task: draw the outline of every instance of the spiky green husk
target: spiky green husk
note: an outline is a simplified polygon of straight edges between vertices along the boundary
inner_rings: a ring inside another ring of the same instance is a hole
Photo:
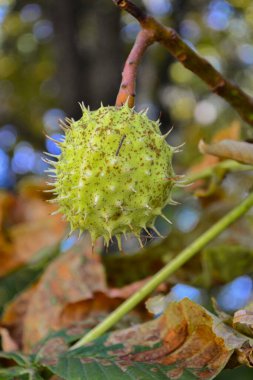
[[[126,106],[121,108],[101,106],[98,110],[92,112],[82,106],[83,115],[81,119],[77,121],[69,120],[69,127],[66,131],[65,141],[60,143],[61,151],[58,161],[53,163],[57,179],[54,185],[54,190],[61,211],[69,222],[72,230],[89,230],[93,241],[102,235],[107,245],[113,234],[119,239],[120,235],[131,232],[139,236],[141,229],[154,226],[155,219],[158,215],[162,215],[162,210],[170,201],[171,190],[176,181],[172,166],[172,156],[175,149],[169,146],[159,130],[159,123],[149,120],[145,113],[137,113]]]

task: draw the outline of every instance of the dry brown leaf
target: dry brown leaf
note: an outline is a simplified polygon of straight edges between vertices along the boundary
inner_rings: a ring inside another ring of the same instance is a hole
[[[13,226],[8,229],[8,234],[9,242],[0,236],[0,276],[3,276],[15,269],[26,263],[40,250],[49,247],[58,243],[65,234],[65,224],[58,218],[50,218],[48,217],[35,222],[18,224]]]
[[[252,346],[246,343],[243,347],[236,350],[237,355],[237,359],[240,364],[243,364],[249,367],[253,367],[253,353]]]
[[[33,285],[33,286],[23,292],[11,302],[7,305],[5,309],[1,320],[1,324],[3,328],[8,329],[8,332],[12,340],[15,341],[16,346],[20,349],[22,348],[23,334],[23,323],[27,308],[31,298],[35,291],[37,285]],[[2,348],[5,352],[9,349],[3,341]]]
[[[253,328],[253,312],[248,310],[239,310],[235,312],[233,319],[233,324],[238,324],[236,323],[244,324],[250,327],[251,328]]]
[[[130,328],[110,333],[97,341],[91,342],[88,346],[88,352],[94,352],[95,364],[110,365],[114,362],[118,368],[125,371],[132,366],[136,368],[142,367],[146,363],[151,368],[157,368],[156,364],[168,365],[166,374],[170,379],[189,378],[195,377],[201,380],[214,379],[226,365],[244,363],[248,365],[253,358],[252,351],[252,340],[244,336],[225,324],[218,318],[199,305],[186,298],[178,302],[171,302],[161,317],[149,322],[137,325]],[[62,350],[63,342],[54,337],[49,340],[43,354],[49,364],[56,364],[58,350]],[[82,358],[79,349],[76,357],[73,351],[73,357],[82,364],[94,362],[94,358],[85,356],[85,346]],[[105,356],[101,358],[95,354],[103,349]],[[71,333],[69,328],[67,336],[76,335],[75,331]],[[162,367],[162,371],[166,371],[166,367]],[[66,360],[69,355],[65,355]]]
[[[34,344],[47,335],[52,330],[58,330],[62,328],[72,326],[74,323],[94,317],[95,324],[100,316],[104,316],[116,308],[123,300],[127,298],[142,286],[144,281],[132,284],[120,289],[111,289],[107,287],[103,265],[100,261],[100,257],[91,252],[90,241],[84,239],[80,245],[58,257],[48,268],[40,280],[36,291],[32,296],[28,306],[24,321],[24,335],[23,345],[25,350],[29,351]]]
[[[48,334],[50,330],[56,330],[60,328],[61,324],[60,320],[63,309],[70,303],[78,302],[84,299],[92,299],[94,291],[104,291],[106,288],[105,276],[102,265],[100,263],[98,257],[92,254],[89,240],[84,240],[79,246],[69,251],[64,253],[53,262],[49,266],[39,282],[36,293],[32,296],[28,307],[24,322],[24,338],[23,345],[27,351],[30,347]]]
[[[105,288],[103,292],[99,291],[94,291],[92,298],[86,299],[82,294],[82,299],[78,301],[69,303],[63,307],[59,319],[59,323],[61,327],[68,327],[73,324],[77,322],[85,320],[90,314],[95,318],[99,318],[99,316],[104,315],[104,316],[115,309],[122,301],[122,300],[126,299],[141,288],[148,280],[148,277],[147,279],[139,281],[121,288]]]
[[[117,308],[118,305],[122,302],[122,298],[111,298],[103,292],[94,292],[91,299],[85,299],[85,294],[83,300],[78,301],[71,303],[69,303],[62,307],[61,312],[57,316],[57,329],[67,327],[74,325],[78,322],[86,319],[92,317],[93,319],[93,325],[90,324],[90,328],[94,327],[102,319],[110,312]]]
[[[2,350],[6,352],[11,352],[16,351],[20,348],[19,347],[15,340],[12,338],[10,333],[8,329],[3,327],[0,327],[1,346]]]
[[[173,373],[169,373],[170,378],[176,378],[187,368],[191,368],[191,372],[197,375],[199,379],[209,379],[215,377],[226,365],[235,349],[240,348],[248,342],[248,338],[243,336],[224,324],[216,317],[198,305],[188,299],[183,299],[182,301],[170,303],[163,315],[155,320],[144,324],[135,326],[128,329],[116,332],[110,334],[105,344],[109,346],[118,343],[122,344],[123,348],[120,353],[120,359],[128,361],[132,361],[152,363],[159,363],[168,365],[175,364],[175,369]],[[145,351],[134,353],[134,346],[146,346]]]
[[[244,309],[236,311],[233,317],[232,322],[234,328],[244,334],[253,338],[253,311],[251,310]],[[251,356],[253,356],[253,352],[251,352]],[[252,362],[253,365],[253,360],[249,360]]]
[[[16,197],[6,192],[0,193],[0,277],[4,275],[26,263],[40,250],[56,244],[61,240],[65,233],[66,227],[66,223],[62,221],[61,216],[49,216],[49,214],[55,210],[55,207],[45,201],[45,196],[41,189],[46,189],[45,181],[35,179],[25,181],[20,189],[20,194]]]
[[[248,143],[246,142],[230,140],[223,140],[219,142],[211,144],[206,144],[202,139],[199,143],[199,149],[202,154],[207,154],[215,156],[220,158],[231,159],[247,164],[253,164],[253,144]]]
[[[52,330],[58,330],[62,328],[71,326],[76,322],[92,317],[93,315],[96,322],[99,315],[103,317],[118,306],[121,302],[132,294],[143,285],[143,281],[125,287],[121,289],[110,289],[107,287],[104,270],[103,266],[100,261],[100,257],[92,253],[89,239],[84,239],[70,251],[63,254],[50,264],[46,271],[40,280],[36,292],[32,295],[24,320],[23,345],[25,350],[29,351],[34,344],[47,335]]]
[[[10,210],[14,208],[15,206],[15,201],[16,203],[15,197],[11,194],[4,191],[0,191],[0,232],[1,232],[4,226],[4,222],[7,221],[6,219],[8,218],[8,224],[9,222],[9,218]]]
[[[219,170],[214,170],[214,174],[207,183],[207,188],[200,187],[207,181],[204,179],[200,179],[194,182],[189,188],[191,191],[197,189],[194,194],[198,197],[205,198],[210,198],[210,196],[214,196],[219,198],[224,196],[222,195],[220,184],[223,179],[224,175],[226,174],[226,170],[222,169],[217,169]],[[217,131],[212,138],[212,143],[216,143],[221,141],[225,139],[238,140],[240,137],[241,125],[239,121],[235,120],[227,127]],[[188,173],[189,175],[198,173],[203,171],[216,165],[220,162],[220,158],[213,155],[206,154],[202,156],[201,161],[190,168]]]

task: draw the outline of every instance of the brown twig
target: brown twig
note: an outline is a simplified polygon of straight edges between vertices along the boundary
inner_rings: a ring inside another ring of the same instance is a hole
[[[113,0],[114,3],[122,9],[123,9],[129,13],[139,21],[140,23],[147,18],[146,12],[145,12],[130,1],[126,0]]]
[[[135,98],[135,85],[137,73],[137,69],[140,61],[145,51],[149,45],[153,43],[153,34],[143,28],[139,33],[137,37],[134,45],[129,55],[124,68],[122,75],[122,80],[120,88],[119,93],[116,100],[116,106],[121,106],[128,101],[128,107],[133,107]]]
[[[146,48],[152,43],[156,41],[166,47],[172,55],[188,69],[198,76],[200,78],[208,85],[212,92],[218,95],[224,99],[238,112],[242,119],[252,126],[253,126],[253,98],[248,95],[235,84],[225,79],[207,60],[202,57],[186,44],[176,32],[171,28],[166,27],[153,18],[149,16],[130,1],[128,0],[112,0],[120,8],[125,10],[138,20],[141,25],[142,29],[140,33],[146,31],[150,37],[148,44],[141,46],[143,47],[139,51],[141,55],[135,54],[135,60],[136,64],[135,71],[135,75],[130,76],[128,71],[126,71],[126,66],[123,72],[123,79],[122,83],[128,83],[127,88],[135,88],[135,83],[137,66],[141,57],[144,53]],[[132,96],[129,92],[128,96]]]

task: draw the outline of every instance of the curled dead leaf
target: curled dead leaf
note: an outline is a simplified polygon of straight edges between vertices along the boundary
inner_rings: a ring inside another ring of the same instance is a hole
[[[237,355],[237,359],[240,364],[243,364],[249,367],[253,367],[253,352],[252,347],[251,345],[246,343],[240,348],[236,350]]]
[[[253,328],[253,311],[245,310],[237,310],[239,311],[235,312],[233,319],[233,324],[239,323],[244,324],[245,324],[251,328]]]
[[[241,124],[236,120],[234,120],[227,128],[223,128],[217,131],[212,138],[212,143],[216,143],[226,139],[237,140],[239,140],[240,136],[241,128]],[[202,156],[201,161],[194,165],[189,169],[189,173],[190,175],[198,173],[206,169],[208,169],[218,164],[220,160],[218,159],[220,158],[210,155],[206,155]],[[191,189],[198,188],[199,186],[203,181],[199,180],[192,185]]]
[[[119,356],[119,359],[129,362],[156,363],[167,365],[175,365],[173,372],[168,374],[173,379],[180,377],[184,370],[190,368],[192,373],[199,379],[209,379],[213,378],[225,367],[234,351],[242,348],[245,344],[249,345],[248,338],[240,334],[225,324],[218,318],[203,308],[186,298],[179,302],[171,302],[162,316],[153,321],[124,330],[112,333],[106,341],[106,345],[122,344],[123,348],[118,353],[115,351],[115,355]],[[141,352],[136,352],[136,347],[143,346]]]
[[[227,140],[223,140],[216,143],[211,144],[207,144],[202,140],[200,140],[199,145],[199,149],[202,154],[207,154],[215,156],[221,158],[231,159],[243,163],[253,165],[253,144],[241,141]]]
[[[232,324],[233,322],[233,327],[237,330],[248,336],[253,337],[253,314],[252,310],[248,310],[244,309],[245,310],[240,310],[236,311],[233,317]]]

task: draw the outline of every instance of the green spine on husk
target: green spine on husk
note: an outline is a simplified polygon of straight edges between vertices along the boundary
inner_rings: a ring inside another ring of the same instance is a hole
[[[176,182],[176,178],[172,166],[172,155],[178,148],[171,147],[166,141],[166,135],[161,135],[158,122],[151,121],[144,112],[137,113],[126,105],[120,108],[114,107],[102,107],[92,112],[81,104],[83,114],[80,120],[67,119],[67,124],[62,122],[62,126],[65,131],[65,138],[63,142],[58,143],[61,149],[61,154],[57,157],[58,161],[50,161],[54,168],[49,170],[57,177],[51,191],[57,195],[55,200],[59,205],[59,211],[63,213],[70,224],[71,230],[89,231],[93,242],[102,235],[107,246],[112,236],[116,236],[120,246],[120,235],[132,232],[138,237],[142,229],[153,228],[157,216],[162,216],[169,222],[162,212],[163,208],[171,202],[171,191]]]

